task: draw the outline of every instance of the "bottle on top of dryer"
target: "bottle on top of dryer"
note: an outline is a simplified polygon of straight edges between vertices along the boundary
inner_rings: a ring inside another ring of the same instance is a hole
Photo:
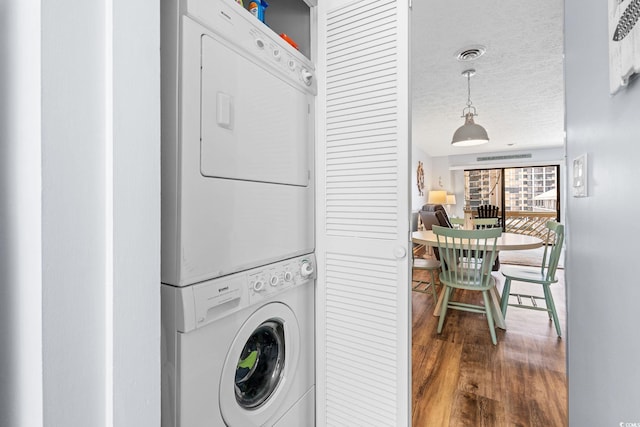
[[[268,7],[268,3],[264,0],[252,0],[249,4],[248,10],[259,20],[264,23],[265,21],[265,17],[264,13],[266,8]]]

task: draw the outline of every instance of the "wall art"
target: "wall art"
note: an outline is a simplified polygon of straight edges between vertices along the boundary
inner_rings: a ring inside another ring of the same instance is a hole
[[[608,0],[609,4],[609,59],[610,81],[610,90],[611,94],[615,93],[621,88],[627,85],[631,76],[635,73],[640,73],[640,23],[638,23],[640,16],[640,0]]]
[[[420,196],[424,196],[424,174],[423,163],[420,161],[418,161],[417,172],[417,182],[418,192]]]

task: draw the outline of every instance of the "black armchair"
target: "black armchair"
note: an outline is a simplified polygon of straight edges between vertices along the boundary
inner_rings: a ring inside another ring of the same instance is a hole
[[[452,227],[445,209],[441,204],[425,204],[419,212],[425,230],[431,230],[433,225],[437,225],[445,227],[452,228]]]

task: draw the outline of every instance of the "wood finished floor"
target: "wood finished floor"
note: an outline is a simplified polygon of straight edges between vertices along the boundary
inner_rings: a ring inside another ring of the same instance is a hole
[[[562,328],[563,338],[558,338],[553,325],[546,313],[509,307],[506,318],[507,330],[497,329],[498,345],[492,345],[485,315],[449,310],[441,335],[436,332],[438,317],[433,316],[434,303],[432,295],[412,292],[413,329],[412,356],[412,374],[413,394],[412,411],[413,427],[470,426],[531,426],[558,427],[567,425],[567,391],[565,353],[566,314],[563,270],[557,270],[561,282],[551,287]],[[479,304],[483,300],[479,292],[457,291],[451,298]],[[513,281],[512,292],[542,295],[542,288]],[[415,271],[414,279],[430,280],[427,272]],[[497,289],[502,290],[503,276],[499,273],[493,273],[501,281]]]

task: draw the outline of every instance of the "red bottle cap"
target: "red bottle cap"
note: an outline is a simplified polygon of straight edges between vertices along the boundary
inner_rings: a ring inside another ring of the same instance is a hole
[[[296,43],[288,36],[284,33],[282,33],[281,32],[280,37],[293,47],[298,50],[299,50],[298,47],[297,43]]]

